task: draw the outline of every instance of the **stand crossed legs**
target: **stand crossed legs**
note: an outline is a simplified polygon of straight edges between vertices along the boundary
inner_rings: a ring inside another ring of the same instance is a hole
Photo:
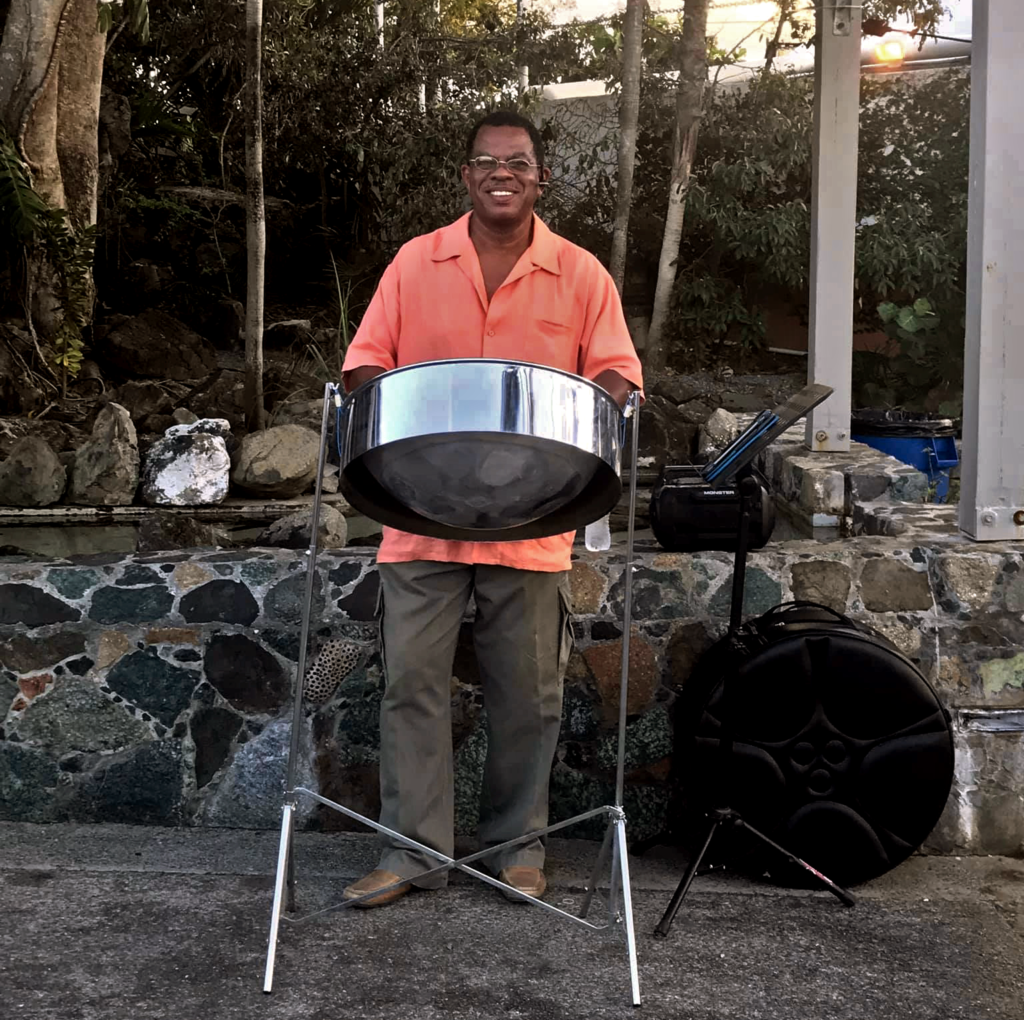
[[[624,415],[633,418],[628,532],[625,563],[624,624],[615,804],[601,806],[485,850],[455,860],[295,783],[303,714],[303,694],[311,610],[315,580],[319,521],[331,402],[339,414],[342,403],[341,389],[330,382],[325,388],[317,477],[313,506],[309,557],[298,661],[293,696],[292,728],[263,991],[271,992],[281,920],[296,924],[351,906],[388,890],[382,889],[298,917],[285,916],[295,911],[294,816],[300,798],[305,797],[382,833],[438,861],[438,865],[412,877],[418,879],[457,870],[592,931],[609,931],[621,926],[627,945],[632,1005],[640,1006],[639,980],[623,804],[625,741],[631,611],[639,398],[631,396]],[[578,914],[573,914],[524,893],[471,866],[488,855],[602,815],[609,821],[595,867],[586,887]],[[587,919],[601,874],[611,853],[607,921],[598,925]],[[404,878],[389,889],[410,880]]]
[[[716,787],[718,806],[708,812],[710,827],[700,850],[690,863],[655,931],[656,936],[665,938],[716,833],[721,826],[730,825],[743,829],[810,874],[849,908],[856,902],[851,895],[811,865],[776,843],[744,820],[728,803],[733,790],[733,757],[734,743],[732,706],[729,700],[732,684],[723,677],[722,728],[719,740],[720,764]],[[739,498],[739,522],[731,598],[729,636],[734,640],[741,624],[750,518],[749,504],[758,484],[748,466],[741,471],[737,479]]]

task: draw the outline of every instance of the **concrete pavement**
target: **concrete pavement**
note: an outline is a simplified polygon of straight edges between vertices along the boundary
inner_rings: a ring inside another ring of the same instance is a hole
[[[0,1015],[7,1020],[222,1020],[351,1018],[355,1020],[463,1020],[645,1017],[660,1020],[1020,1020],[1024,1015],[1024,860],[918,857],[856,891],[859,905],[848,911],[825,892],[783,889],[719,873],[698,877],[667,941],[650,935],[686,862],[677,851],[659,848],[631,861],[643,1007],[630,1007],[626,950],[622,937],[589,933],[532,907],[509,904],[496,891],[461,874],[441,893],[415,893],[382,910],[331,912],[303,925],[282,925],[274,992],[261,993],[278,833],[237,830],[58,825],[42,826],[0,823]],[[337,901],[343,884],[374,866],[375,843],[369,835],[300,833],[295,844],[301,909],[314,910]],[[552,839],[549,852],[550,902],[571,908],[596,858],[597,844]]]

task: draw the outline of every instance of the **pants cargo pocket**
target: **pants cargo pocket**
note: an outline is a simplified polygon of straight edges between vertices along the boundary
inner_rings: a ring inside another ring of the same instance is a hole
[[[572,626],[572,617],[573,613],[571,587],[568,573],[558,585],[559,610],[560,614],[559,627],[558,673],[559,680],[563,679],[575,644]]]
[[[378,644],[378,650],[384,674],[385,686],[387,683],[387,666],[385,650],[384,631],[384,614],[385,610],[384,599],[383,583],[381,582],[378,587],[377,595],[374,613],[377,628]]]

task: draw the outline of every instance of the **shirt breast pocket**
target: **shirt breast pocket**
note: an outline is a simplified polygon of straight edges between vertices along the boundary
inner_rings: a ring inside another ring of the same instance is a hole
[[[573,372],[577,371],[579,341],[574,323],[550,318],[536,318],[533,324],[537,332],[534,339],[539,354],[543,353],[545,363]]]

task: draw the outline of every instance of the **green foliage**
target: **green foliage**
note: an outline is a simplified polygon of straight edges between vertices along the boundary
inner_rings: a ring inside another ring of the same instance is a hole
[[[865,0],[864,4],[863,19],[880,19],[890,22],[910,20],[920,31],[933,32],[946,11],[946,0]]]
[[[873,352],[854,352],[854,397],[859,406],[937,412],[954,417],[961,415],[964,342],[964,320],[954,312],[951,316],[940,315],[927,298],[919,298],[910,305],[902,305],[892,302],[881,302],[876,309],[890,343],[884,350]]]
[[[41,242],[50,264],[56,269],[59,283],[58,294],[62,312],[61,320],[51,342],[54,366],[59,369],[65,386],[67,378],[75,378],[82,365],[85,345],[82,331],[91,321],[93,292],[91,275],[96,243],[96,228],[93,224],[77,232],[69,230],[64,210],[55,210],[41,236]]]
[[[669,330],[678,338],[675,358],[689,363],[716,358],[717,345],[726,339],[753,348],[763,343],[767,310],[798,315],[806,310],[810,260],[811,159],[813,96],[811,80],[770,73],[758,76],[746,89],[714,92],[705,112],[690,184]],[[863,80],[856,259],[857,329],[878,328],[873,309],[884,300],[911,303],[926,295],[943,307],[943,331],[962,316],[967,207],[969,76],[958,68],[914,77],[867,78]],[[643,286],[649,302],[659,260],[667,189],[674,83],[649,75],[644,82],[630,229],[630,273],[634,294]],[[577,159],[573,179],[580,193],[559,210],[559,227],[598,252],[604,251],[614,206],[614,155],[601,144]]]
[[[383,50],[370,0],[286,0],[264,7],[264,168],[266,193],[291,205],[268,207],[268,288],[292,303],[308,299],[308,290],[345,325],[365,302],[379,273],[403,241],[446,223],[466,209],[459,174],[465,133],[474,119],[497,104],[531,109],[531,99],[517,96],[517,68],[526,62],[533,83],[619,77],[622,17],[554,26],[531,4],[519,23],[514,0],[444,0],[440,20],[424,0],[387,2]],[[763,344],[766,312],[807,308],[812,100],[809,80],[766,73],[743,92],[714,89],[703,122],[688,200],[673,310],[678,359],[712,358],[723,340]],[[132,102],[134,144],[118,165],[105,229],[118,235],[117,254],[173,261],[180,280],[231,288],[245,236],[237,220],[168,199],[155,188],[169,182],[243,191],[244,5],[223,0],[164,0],[149,41],[124,31],[106,60],[105,85]],[[959,317],[966,214],[967,78],[949,70],[909,87],[896,76],[863,80],[856,282],[862,327],[876,327],[874,308],[884,300],[906,305],[925,295],[942,308],[943,329]],[[663,228],[681,19],[675,13],[648,16],[630,243],[629,288],[649,305]],[[556,228],[603,257],[614,206],[615,138],[609,134],[574,156],[573,172],[546,192],[541,210]],[[917,13],[921,28],[933,28],[941,0],[867,0],[865,13],[885,18]],[[542,128],[554,154],[565,141],[562,124]],[[789,8],[796,29],[811,23],[803,3]],[[711,63],[738,58],[711,48]],[[427,93],[427,112],[419,112],[420,83]],[[144,3],[126,1],[125,14]]]
[[[76,375],[82,363],[84,347],[82,331],[90,322],[92,307],[92,268],[97,234],[95,225],[76,232],[69,227],[66,210],[51,207],[32,187],[30,175],[13,142],[0,127],[0,221],[5,227],[9,240],[18,245],[39,245],[57,276],[57,295],[61,310],[61,318],[51,342],[54,366],[61,370],[63,380]]]
[[[102,33],[108,32],[113,28],[116,14],[120,14],[126,21],[128,26],[141,42],[148,42],[150,33],[148,0],[100,0],[98,8],[98,31]]]
[[[33,188],[28,170],[21,158],[14,143],[0,124],[0,223],[9,240],[18,243],[27,242],[42,229],[50,214],[49,207]]]

